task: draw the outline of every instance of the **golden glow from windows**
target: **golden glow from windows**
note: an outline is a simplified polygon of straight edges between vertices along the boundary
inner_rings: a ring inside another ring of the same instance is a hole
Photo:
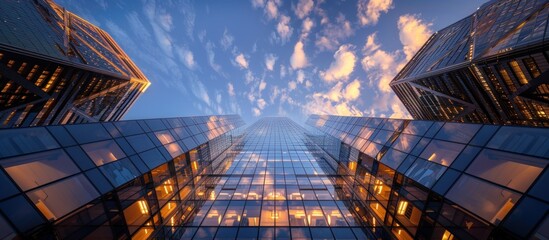
[[[445,231],[441,239],[442,240],[452,240],[454,239],[454,235],[449,232],[450,231],[445,230]]]
[[[144,200],[139,200],[138,202],[140,209],[141,213],[144,214],[148,214],[149,210],[148,212],[148,206],[146,201]]]
[[[397,214],[400,215],[404,215],[406,211],[407,205],[408,207],[408,202],[403,200],[402,199],[399,203]]]

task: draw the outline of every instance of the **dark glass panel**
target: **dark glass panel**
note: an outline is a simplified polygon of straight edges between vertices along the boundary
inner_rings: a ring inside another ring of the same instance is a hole
[[[499,128],[499,126],[489,125],[483,125],[482,127],[475,137],[471,140],[470,144],[480,146],[484,146],[490,139],[493,135]]]
[[[88,156],[80,147],[81,146],[74,146],[72,147],[66,148],[65,150],[72,159],[82,170],[87,170],[96,166],[94,163]]]
[[[400,134],[399,136],[394,143],[392,147],[398,150],[408,153],[413,149],[420,139],[420,137],[406,134]]]
[[[114,122],[114,124],[119,130],[122,135],[127,136],[139,134],[144,132],[136,121],[121,121],[119,122]]]
[[[61,218],[70,212],[87,203],[99,196],[99,194],[83,174],[82,174],[48,185],[27,193],[28,196],[47,219],[54,220]]]
[[[425,134],[429,128],[433,123],[434,122],[426,121],[410,121],[408,125],[403,131],[403,133],[411,134],[413,135],[417,135],[421,136]]]
[[[71,134],[76,140],[79,144],[83,144],[98,141],[109,139],[111,138],[110,134],[106,130],[100,123],[94,123],[92,124],[66,125],[65,127]]]
[[[549,158],[549,141],[547,136],[549,136],[549,128],[530,128],[522,127],[502,126],[487,145],[487,147],[508,151],[542,157]]]
[[[482,125],[478,124],[451,123],[445,123],[443,127],[439,131],[435,137],[437,139],[445,140],[450,141],[462,143],[468,143]]]
[[[521,195],[515,192],[464,174],[463,174],[451,188],[446,195],[447,198],[495,225],[500,223],[517,202]]]
[[[114,123],[106,122],[104,123],[102,123],[105,128],[110,134],[113,138],[120,137],[122,136],[120,132],[118,130],[113,124]]]
[[[407,155],[407,154],[401,152],[393,149],[389,149],[386,154],[385,154],[381,160],[381,162],[385,164],[393,169],[397,169],[398,167]]]
[[[155,146],[151,140],[150,140],[146,134],[141,134],[139,135],[131,136],[126,138],[130,144],[136,152],[142,152],[155,147]]]
[[[143,161],[148,167],[148,168],[152,169],[166,162],[165,158],[162,155],[157,149],[152,149],[150,150],[139,154],[139,155]]]
[[[76,142],[63,126],[48,126],[47,128],[52,134],[55,138],[63,147],[75,145],[77,143]]]
[[[26,232],[39,225],[44,224],[44,219],[22,195],[9,199],[0,203],[0,208],[6,216],[15,226],[18,230],[22,232]]]
[[[0,200],[11,196],[16,194],[20,192],[19,191],[11,180],[5,175],[3,171],[0,170]]]
[[[549,209],[549,205],[529,197],[526,197],[520,201],[520,202],[509,215],[502,225],[510,231],[513,232],[522,238],[526,238],[527,234],[542,220],[543,220],[546,214]]]
[[[92,183],[99,191],[102,195],[112,190],[113,188],[112,186],[104,176],[98,169],[93,169],[85,173],[88,178]]]
[[[0,163],[23,191],[43,185],[61,178],[66,177],[79,172],[78,168],[64,151],[60,150],[54,150],[50,151],[2,160]]]
[[[84,150],[97,166],[100,166],[117,160],[126,157],[124,153],[116,143],[116,142],[112,140],[104,141],[81,145]]]
[[[453,168],[457,170],[463,171],[476,156],[481,149],[480,147],[467,146],[456,159],[451,165],[451,168]]]
[[[499,184],[522,192],[526,191],[537,177],[543,170],[547,164],[547,160],[539,159],[531,157],[498,151],[487,149],[483,149],[467,169],[467,173],[474,175]]]
[[[452,169],[448,169],[436,183],[432,189],[436,192],[443,196],[457,179],[460,175],[460,172],[456,171]]]
[[[102,172],[113,185],[113,186],[118,187],[127,182],[135,178],[140,175],[139,171],[136,169],[128,159],[121,159],[121,160],[104,165],[99,168]]]
[[[447,166],[451,165],[454,160],[464,147],[465,145],[454,143],[437,140],[432,140],[419,157]]]
[[[28,128],[24,129],[14,129],[2,130],[2,134],[0,134],[0,158],[41,151],[51,149],[57,148],[60,146],[58,144],[45,128]]]

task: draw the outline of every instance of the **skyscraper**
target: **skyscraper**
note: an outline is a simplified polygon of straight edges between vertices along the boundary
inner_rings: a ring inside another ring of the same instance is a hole
[[[408,120],[312,115],[306,123],[317,130],[315,142],[339,162],[338,174],[349,176],[338,185],[366,221],[366,226],[381,226],[398,239],[546,239],[549,235],[549,196],[545,190],[549,179],[548,165],[549,161],[549,128],[540,128]]]
[[[506,0],[502,1],[492,0],[482,6],[473,14],[433,34],[430,38],[394,79],[390,84],[392,88],[415,119],[482,123],[549,126],[549,62],[547,41],[549,37],[547,26],[549,18],[549,4],[544,0],[521,1],[517,0]]]
[[[37,1],[3,1],[0,7],[0,86],[0,128],[119,120],[134,102],[148,87],[149,81],[117,44],[106,32],[64,9],[50,0],[39,0]]]
[[[320,116],[312,115],[307,122],[309,130],[286,118],[264,118],[245,128],[239,116],[219,116],[140,120],[10,129],[0,130],[0,237],[79,239],[85,238],[180,239],[410,239],[479,239],[524,238],[543,239],[549,237],[549,198],[547,194],[549,153],[548,129],[542,128],[354,117]]]

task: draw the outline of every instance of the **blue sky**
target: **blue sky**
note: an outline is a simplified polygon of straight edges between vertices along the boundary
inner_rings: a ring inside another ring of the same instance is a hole
[[[195,1],[145,0],[107,1],[56,0],[63,6],[107,31],[142,70],[152,83],[124,118],[129,119],[239,113],[247,123],[263,116],[287,116],[302,123],[309,113],[407,118],[409,114],[389,88],[388,83],[421,46],[432,33],[470,14],[486,1],[480,0],[322,0],[295,0]]]

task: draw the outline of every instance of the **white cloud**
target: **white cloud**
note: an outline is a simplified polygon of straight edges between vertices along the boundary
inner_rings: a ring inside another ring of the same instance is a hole
[[[229,82],[227,86],[227,90],[229,95],[233,97],[236,95],[235,93],[233,84]]]
[[[265,8],[265,13],[266,13],[268,18],[271,19],[276,19],[278,16],[278,7],[275,1],[270,0],[268,1],[267,2]]]
[[[295,13],[298,18],[302,19],[308,15],[311,11],[313,8],[314,4],[313,0],[299,0],[299,1],[296,8],[295,9]]]
[[[247,69],[249,65],[248,66],[248,61],[242,53],[241,53],[235,57],[235,60],[242,69]]]
[[[363,49],[363,52],[373,52],[379,49],[380,47],[380,45],[375,42],[377,36],[377,32],[374,32],[376,33],[370,34],[367,38],[367,40]]]
[[[308,96],[308,102],[304,105],[303,109],[306,114],[327,114],[331,115],[354,116],[363,116],[363,114],[356,105],[352,104],[348,102],[335,102],[331,101],[323,96],[323,95],[319,93],[315,93],[315,94]]]
[[[267,68],[269,71],[273,71],[274,70],[274,66],[278,57],[277,57],[273,54],[267,54],[265,57],[265,64]]]
[[[303,39],[307,38],[311,30],[314,25],[314,23],[309,17],[305,19],[304,18],[302,25],[302,32],[300,38]]]
[[[311,86],[312,88],[312,82],[308,80],[306,80],[305,82],[305,86],[308,90]]]
[[[260,8],[264,6],[265,4],[265,0],[252,0],[252,6],[255,8]]]
[[[325,36],[322,36],[318,38],[317,39],[315,43],[315,44],[321,51],[335,49],[335,43],[329,39]]]
[[[234,37],[229,33],[227,29],[225,29],[222,37],[220,41],[220,43],[223,49],[226,50],[230,48],[233,44],[234,40]]]
[[[296,79],[298,83],[302,84],[304,81],[305,75],[303,71],[302,70],[298,70],[297,72],[297,76]]]
[[[288,83],[288,87],[290,91],[293,90],[295,90],[297,87],[297,83],[294,81],[289,81]]]
[[[284,78],[285,77],[287,73],[286,68],[285,66],[281,64],[280,67],[280,78]]]
[[[262,80],[259,85],[259,92],[261,95],[261,92],[265,89],[267,85],[266,81]]]
[[[355,79],[355,80],[348,84],[345,89],[343,97],[348,100],[357,100],[360,95],[360,90],[361,84],[359,80],[357,79]]]
[[[177,54],[179,59],[187,68],[191,70],[195,69],[196,65],[196,63],[194,60],[194,56],[192,52],[186,48],[182,47],[178,47],[177,50]]]
[[[377,43],[376,34],[374,33],[367,37],[365,45],[363,49],[364,57],[362,60],[362,66],[368,76],[371,84],[377,84],[377,91],[372,91],[374,102],[368,112],[371,116],[375,116],[376,112],[380,116],[385,116],[390,115],[391,118],[410,118],[410,116],[405,109],[400,101],[392,91],[389,85],[390,82],[407,60],[403,50],[399,50],[392,52],[388,52],[381,49],[381,45]]]
[[[337,18],[335,23],[328,22],[324,23],[325,26],[320,33],[316,35],[316,39],[315,44],[321,51],[328,50],[334,50],[340,43],[340,42],[345,40],[354,34],[350,21],[346,20],[345,15],[341,14]]]
[[[256,117],[261,115],[261,110],[255,107],[253,109],[252,107],[252,112],[255,117],[256,115]]]
[[[172,20],[172,16],[168,13],[164,13],[158,15],[159,22],[161,26],[164,30],[168,32],[172,30],[173,23]]]
[[[362,26],[367,25],[376,25],[382,12],[387,13],[392,7],[392,0],[359,0],[357,4],[357,17],[359,21]]]
[[[426,23],[421,20],[414,15],[404,15],[399,18],[398,22],[399,36],[400,40],[403,45],[403,50],[406,56],[406,60],[410,60],[414,55],[423,45],[429,38],[432,34],[430,27],[433,25],[430,23]]]
[[[356,79],[345,86],[342,81],[337,82],[331,89],[326,92],[317,92],[306,97],[308,102],[302,107],[306,114],[322,114],[345,115],[362,116],[363,112],[357,107],[356,102],[360,95],[360,88],[361,82],[357,79]]]
[[[251,71],[248,70],[246,73],[245,78],[245,83],[248,84],[254,81],[254,77]]]
[[[259,109],[263,110],[267,104],[265,100],[262,98],[261,98],[257,100],[257,104]]]
[[[207,55],[209,64],[212,69],[221,74],[222,74],[221,70],[221,66],[216,63],[215,60],[215,54],[214,50],[215,46],[213,43],[208,41],[205,46],[205,48]]]
[[[303,46],[304,48],[303,43],[302,41],[298,41],[294,47],[294,51],[290,59],[290,63],[292,68],[294,69],[298,69],[306,67],[308,62],[307,57],[304,51]]]
[[[289,39],[293,32],[293,28],[290,26],[290,22],[291,18],[287,16],[283,15],[281,15],[279,19],[279,22],[277,23],[276,30],[282,42],[283,43],[284,43]]]
[[[352,45],[345,44],[347,45],[341,45],[338,51],[334,55],[335,61],[331,63],[330,67],[324,72],[320,71],[320,76],[326,81],[346,80],[352,72],[353,72],[356,60],[356,57],[352,49]]]

